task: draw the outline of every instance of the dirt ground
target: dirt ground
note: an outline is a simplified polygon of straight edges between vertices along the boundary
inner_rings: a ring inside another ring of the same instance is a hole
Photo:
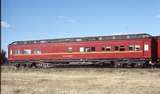
[[[160,69],[121,69],[101,68],[64,68],[42,69],[19,69],[19,70],[11,68],[2,68],[1,71],[1,94],[160,94]]]

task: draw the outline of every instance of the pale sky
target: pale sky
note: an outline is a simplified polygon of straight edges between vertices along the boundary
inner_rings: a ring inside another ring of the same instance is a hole
[[[147,33],[153,35],[160,35],[160,0],[2,0],[1,12],[2,18],[1,16],[2,48],[3,49],[7,50],[7,45],[14,41],[26,40],[51,39],[55,38],[74,37],[91,36],[95,36],[121,34]]]

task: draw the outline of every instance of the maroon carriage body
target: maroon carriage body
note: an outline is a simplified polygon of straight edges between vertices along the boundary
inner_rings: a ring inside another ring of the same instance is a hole
[[[158,44],[157,48],[158,46],[157,51],[157,56],[160,61],[160,35],[157,39],[157,46]]]
[[[42,61],[52,62],[60,60],[91,60],[118,59],[143,59],[143,60],[152,58],[151,47],[152,37],[149,36],[145,37],[146,35],[142,37],[133,37],[133,35],[120,35],[122,36],[101,36],[95,37],[75,38],[64,39],[44,40],[40,40],[13,42],[13,43],[9,45],[8,57],[10,62],[27,61],[34,61],[38,62],[44,60]],[[134,35],[134,36],[138,36],[136,35]]]

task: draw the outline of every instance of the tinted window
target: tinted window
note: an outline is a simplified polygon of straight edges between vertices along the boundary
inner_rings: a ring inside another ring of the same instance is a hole
[[[119,50],[121,51],[125,51],[125,47],[124,46],[120,46]]]
[[[105,51],[105,47],[102,47],[101,50],[104,51]]]
[[[140,45],[135,45],[135,51],[140,51]]]
[[[119,51],[119,47],[117,46],[115,46],[114,49],[115,51]]]
[[[106,46],[106,50],[105,48],[106,51],[111,51],[111,46]]]
[[[15,54],[21,54],[20,50],[15,50]]]
[[[29,49],[24,49],[22,52],[22,54],[31,54],[31,50]]]
[[[134,49],[134,45],[129,45],[129,51],[134,51],[135,47]]]
[[[91,51],[95,51],[95,47],[91,47]]]
[[[34,54],[41,54],[41,50],[39,49],[35,49],[34,52]]]
[[[72,53],[72,47],[68,47],[67,50],[67,52]]]

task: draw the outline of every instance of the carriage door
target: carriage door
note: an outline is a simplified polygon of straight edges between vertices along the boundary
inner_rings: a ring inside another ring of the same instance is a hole
[[[144,46],[143,49],[144,53],[144,57],[147,58],[151,57],[151,52],[148,50],[150,50],[149,43],[148,42],[144,42]]]

